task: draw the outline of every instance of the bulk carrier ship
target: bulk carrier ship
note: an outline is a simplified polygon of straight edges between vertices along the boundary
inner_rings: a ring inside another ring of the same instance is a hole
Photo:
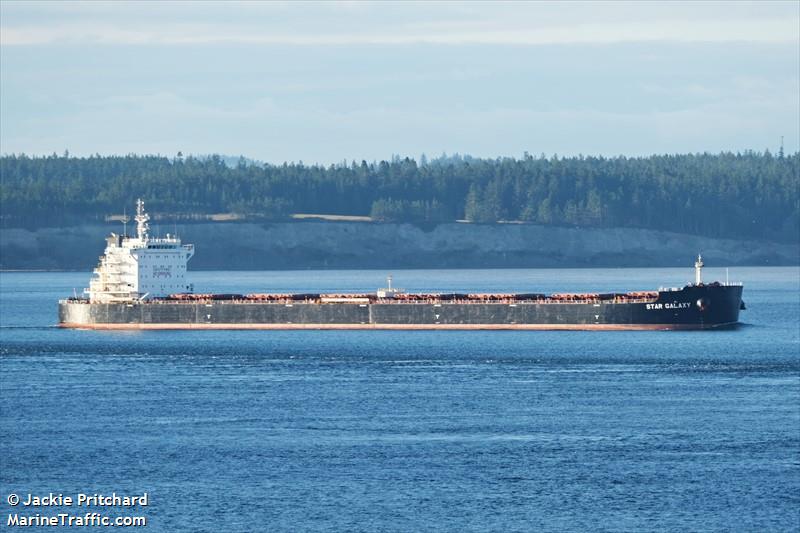
[[[371,293],[351,294],[195,294],[187,279],[187,263],[194,253],[193,244],[183,244],[177,236],[167,234],[165,238],[154,238],[149,235],[148,217],[142,200],[137,200],[137,236],[111,234],[84,297],[74,297],[59,301],[59,326],[70,328],[103,329],[403,329],[638,330],[709,329],[736,326],[740,309],[744,309],[741,284],[702,281],[703,260],[699,255],[695,265],[695,282],[683,287],[624,293],[562,293],[558,294],[522,293],[493,294],[475,293],[411,293],[389,286]]]

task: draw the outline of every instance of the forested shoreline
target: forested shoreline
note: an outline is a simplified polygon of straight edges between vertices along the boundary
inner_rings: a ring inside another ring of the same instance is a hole
[[[280,165],[254,163],[243,159],[231,166],[221,157],[169,157],[146,155],[72,157],[67,154],[38,157],[10,154],[0,157],[0,211],[3,227],[39,227],[96,221],[130,208],[137,197],[145,198],[149,211],[186,218],[211,213],[235,213],[252,220],[284,220],[294,213],[371,216],[375,221],[432,224],[464,219],[473,222],[521,221],[544,225],[602,228],[619,227],[651,229],[715,237],[761,239],[796,243],[800,224],[800,154],[740,153],[659,155],[644,157],[536,157],[481,159],[464,156],[444,156],[430,160],[393,157],[390,161],[341,163],[328,166],[287,163]]]

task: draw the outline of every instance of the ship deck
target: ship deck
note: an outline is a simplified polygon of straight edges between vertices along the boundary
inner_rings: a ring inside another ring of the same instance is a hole
[[[146,300],[146,304],[203,304],[220,303],[243,304],[279,304],[283,305],[306,304],[384,304],[407,305],[419,304],[432,305],[457,304],[461,305],[478,304],[562,304],[625,303],[654,303],[659,297],[659,291],[642,291],[625,293],[561,293],[548,295],[535,293],[504,293],[500,294],[484,293],[405,293],[397,294],[390,298],[382,298],[372,293],[283,294],[279,293],[225,294],[174,294],[167,297],[153,298]],[[69,298],[63,302],[78,303],[91,303],[87,298]],[[113,303],[135,303],[121,300]]]

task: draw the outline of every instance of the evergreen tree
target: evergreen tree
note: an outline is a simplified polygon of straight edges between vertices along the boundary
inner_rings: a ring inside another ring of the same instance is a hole
[[[800,154],[746,152],[736,153],[667,155],[635,158],[571,157],[538,157],[483,159],[447,154],[417,164],[413,159],[396,156],[386,162],[347,161],[327,167],[300,163],[260,164],[241,158],[183,156],[180,152],[173,158],[143,155],[74,157],[69,154],[31,157],[24,154],[0,156],[0,223],[4,227],[64,225],[99,220],[130,207],[137,197],[143,197],[154,218],[200,219],[213,213],[232,212],[249,218],[284,219],[294,212],[348,215],[370,215],[381,221],[440,222],[465,218],[473,222],[494,223],[500,220],[522,220],[542,224],[566,224],[593,227],[637,227],[721,237],[739,237],[797,242],[800,238]]]

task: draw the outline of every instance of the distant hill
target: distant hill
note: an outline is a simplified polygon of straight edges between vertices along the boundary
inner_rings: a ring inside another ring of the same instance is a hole
[[[205,220],[222,212],[231,220],[290,221],[293,214],[366,217],[375,222],[410,222],[424,228],[458,220],[492,224],[503,221],[520,221],[547,227],[636,228],[720,238],[753,239],[795,243],[800,239],[800,152],[790,155],[753,152],[737,153],[656,155],[647,157],[537,157],[480,159],[462,155],[419,161],[399,157],[379,162],[353,161],[327,166],[287,163],[275,166],[241,158],[215,156],[169,158],[146,155],[76,157],[7,155],[0,158],[0,220],[3,228],[60,226],[100,222],[131,207],[138,196],[146,200],[148,209],[163,220]]]

